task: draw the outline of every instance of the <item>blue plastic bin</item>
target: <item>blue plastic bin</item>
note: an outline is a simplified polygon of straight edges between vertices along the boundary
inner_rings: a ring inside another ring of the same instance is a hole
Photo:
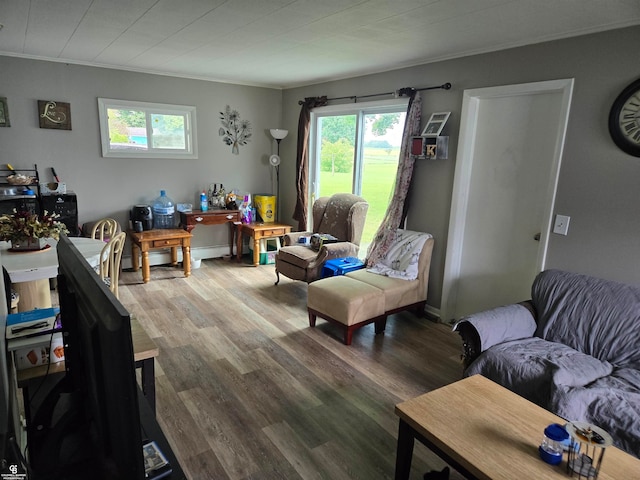
[[[353,257],[346,257],[344,258],[332,259],[326,261],[323,267],[322,276],[323,278],[328,277],[342,275],[352,271],[364,268],[364,263],[360,259]]]

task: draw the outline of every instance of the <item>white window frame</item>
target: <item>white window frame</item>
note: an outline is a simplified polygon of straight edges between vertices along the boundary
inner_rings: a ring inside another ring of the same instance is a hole
[[[185,106],[102,98],[98,98],[99,120],[103,157],[126,158],[162,158],[185,159],[198,159],[196,131],[196,106]],[[130,109],[144,112],[147,119],[147,138],[149,139],[148,148],[145,150],[121,148],[117,149],[111,148],[108,118],[108,109]],[[181,149],[153,148],[151,140],[153,136],[152,126],[150,120],[151,114],[179,115],[184,117],[185,132],[184,130],[186,148]]]
[[[361,152],[364,134],[363,115],[370,113],[392,113],[402,109],[406,110],[409,100],[405,97],[395,99],[338,105],[319,107],[312,109],[310,117],[311,132],[309,141],[310,167],[309,205],[310,209],[318,194],[320,170],[320,145],[317,138],[318,124],[318,119],[326,116],[349,115],[356,115],[356,143],[355,158],[362,158]],[[352,190],[357,195],[361,195],[362,162],[358,161],[354,165],[355,169]]]

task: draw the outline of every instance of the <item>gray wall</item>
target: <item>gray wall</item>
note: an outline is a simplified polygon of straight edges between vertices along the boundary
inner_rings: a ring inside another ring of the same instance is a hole
[[[213,182],[252,193],[271,193],[273,189],[268,156],[276,150],[268,129],[280,126],[282,92],[278,90],[202,81],[0,56],[0,95],[8,99],[11,127],[0,129],[0,164],[10,163],[16,168],[30,168],[35,162],[44,181],[52,181],[50,166],[54,167],[61,178],[78,196],[80,224],[107,216],[115,218],[124,226],[128,226],[128,211],[133,204],[150,204],[163,188],[175,202],[192,203],[198,209],[199,192]],[[191,160],[102,158],[101,153],[97,97],[196,106],[199,159]],[[245,146],[241,146],[239,155],[234,155],[218,134],[220,113],[228,104],[252,124],[253,140]],[[53,100],[71,103],[72,131],[40,129],[38,125],[37,100]],[[228,229],[216,226],[201,226],[194,230],[193,249],[209,247],[204,256],[220,256],[228,251]]]
[[[639,77],[638,50],[640,43],[640,26],[597,34],[446,61],[285,91],[283,99],[284,128],[296,131],[299,111],[298,100],[308,96],[325,95],[335,97],[392,91],[405,86],[422,87],[452,82],[452,90],[423,91],[423,122],[431,111],[452,111],[445,133],[450,136],[449,161],[418,162],[415,169],[415,190],[408,221],[408,228],[431,232],[436,240],[430,279],[428,304],[436,309],[440,306],[455,163],[463,91],[467,89],[575,77],[573,97],[557,193],[555,212],[572,217],[568,236],[551,235],[546,267],[565,269],[632,283],[640,283],[640,159],[626,154],[617,148],[609,136],[607,122],[612,103],[621,90]],[[282,143],[281,195],[285,206],[294,203],[295,141]],[[289,219],[293,210],[282,211],[282,219]]]
[[[640,202],[637,184],[640,174],[640,159],[620,152],[608,136],[607,119],[611,103],[622,89],[640,76],[637,48],[640,43],[640,26],[485,54],[279,92],[281,91],[7,57],[0,57],[0,95],[8,98],[12,127],[0,129],[0,162],[24,168],[37,162],[41,175],[48,180],[52,166],[79,198],[80,223],[111,215],[126,226],[130,205],[151,202],[163,187],[176,202],[197,203],[197,192],[213,181],[254,193],[273,191],[268,155],[276,150],[267,129],[277,127],[287,128],[292,133],[281,143],[281,220],[294,225],[291,215],[295,200],[295,155],[299,100],[307,96],[322,95],[334,96],[363,95],[394,90],[406,86],[420,87],[452,82],[452,90],[422,91],[424,116],[433,111],[452,111],[445,134],[450,136],[450,160],[418,163],[415,172],[416,187],[409,219],[409,228],[431,232],[436,238],[428,303],[439,309],[462,98],[464,89],[564,78],[576,78],[556,203],[556,212],[571,216],[570,232],[566,237],[551,235],[547,266],[582,272],[627,282],[640,283]],[[97,110],[97,97],[192,105],[197,107],[199,160],[146,160],[101,158]],[[253,124],[254,139],[235,156],[218,136],[218,112],[228,104]],[[36,111],[37,99],[70,102],[73,131],[39,130]],[[226,252],[227,230],[216,227],[199,227],[194,230],[194,245],[212,256]]]

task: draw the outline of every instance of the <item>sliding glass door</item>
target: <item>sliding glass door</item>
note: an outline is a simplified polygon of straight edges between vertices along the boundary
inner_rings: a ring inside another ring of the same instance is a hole
[[[387,208],[395,181],[407,105],[407,99],[396,99],[391,101],[374,102],[316,108],[311,115],[312,127],[310,155],[310,186],[311,204],[318,197],[347,192],[362,196],[370,203],[361,244],[360,256],[364,257],[368,246],[383,218]]]

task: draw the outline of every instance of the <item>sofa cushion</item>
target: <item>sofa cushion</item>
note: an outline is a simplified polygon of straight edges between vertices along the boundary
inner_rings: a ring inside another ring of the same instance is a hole
[[[628,366],[640,369],[640,318],[640,287],[557,270],[547,270],[537,276],[532,287],[532,299],[539,317],[536,335],[551,341],[563,343],[575,349],[620,367]]]
[[[550,342],[537,337],[510,341],[495,345],[482,353],[464,372],[464,377],[479,373],[545,408],[549,408],[552,385],[583,386],[610,374],[613,368],[611,364],[599,360],[560,343]]]
[[[318,253],[307,246],[295,245],[282,247],[277,254],[279,260],[296,266],[301,268],[306,269],[311,261],[317,257]]]
[[[385,311],[384,306],[384,297],[379,289],[366,283],[361,282],[345,276],[337,276],[321,279],[309,284],[307,307],[349,326],[383,315]]]
[[[385,311],[389,311],[394,309],[413,304],[426,299],[425,295],[421,297],[419,289],[420,284],[418,280],[409,281],[385,276],[369,272],[365,269],[362,269],[347,273],[346,276],[378,288],[384,292]]]
[[[611,375],[603,377],[588,385],[577,387],[573,387],[566,385],[556,385],[552,386],[550,409],[555,413],[570,420],[581,421],[597,425],[612,435],[615,445],[633,455],[640,458],[640,392],[637,388],[640,384],[640,371],[634,369],[624,368],[614,370]]]

